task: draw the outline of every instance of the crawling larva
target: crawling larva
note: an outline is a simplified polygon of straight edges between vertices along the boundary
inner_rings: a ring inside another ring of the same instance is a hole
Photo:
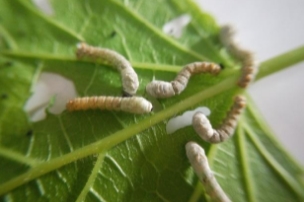
[[[186,149],[186,154],[193,168],[199,179],[203,185],[207,194],[211,197],[212,201],[226,202],[230,202],[231,201],[219,184],[214,176],[212,171],[209,166],[207,157],[206,157],[204,149],[194,142],[188,142],[185,147]]]
[[[86,57],[90,59],[97,60],[103,60],[113,66],[120,72],[122,81],[123,89],[124,93],[127,95],[132,95],[136,94],[136,92],[139,86],[138,76],[127,59],[120,54],[115,51],[109,49],[101,48],[90,46],[85,43],[79,43],[77,46],[77,53],[76,51],[77,58],[82,59],[80,58]]]
[[[246,104],[246,100],[245,97],[241,96],[236,96],[238,97],[235,97],[234,103],[232,107],[228,113],[227,116],[220,127],[217,129],[213,129],[211,124],[207,117],[202,113],[200,112],[195,113],[192,120],[192,123],[195,130],[202,139],[208,142],[213,143],[218,143],[222,142],[226,140],[234,134],[235,128],[237,124],[237,120],[239,116],[244,108]]]
[[[189,79],[192,75],[202,73],[209,73],[214,75],[218,74],[221,69],[222,68],[218,65],[214,63],[204,62],[195,62],[187,65],[181,70],[173,81],[169,82],[155,80],[149,83],[146,87],[146,91],[152,96],[158,98],[165,98],[172,97],[172,96],[180,94],[186,87]]]
[[[235,32],[232,26],[226,25],[225,25],[221,28],[220,35],[220,39],[221,41],[231,54],[234,55],[237,59],[241,61],[242,65],[242,72],[241,77],[238,82],[239,86],[244,88],[248,86],[253,79],[257,71],[257,66],[256,61],[252,52],[241,47],[237,43],[234,38]]]
[[[91,96],[93,97],[88,97],[76,98],[68,101],[66,105],[67,110],[69,111],[86,110],[90,109],[111,110],[122,111],[131,113],[138,114],[148,113],[152,111],[152,104],[148,101],[142,97],[123,97],[103,96]]]

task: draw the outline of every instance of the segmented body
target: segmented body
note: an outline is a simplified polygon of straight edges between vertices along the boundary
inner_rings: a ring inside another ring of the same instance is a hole
[[[145,99],[141,97],[123,97],[103,96],[91,96],[93,97],[88,97],[76,98],[67,102],[66,107],[68,111],[88,110],[91,109],[110,110],[123,111],[136,114],[141,114],[148,113],[152,111],[152,105],[150,102]]]
[[[224,141],[231,137],[234,133],[237,123],[238,118],[244,108],[245,108],[246,104],[246,100],[245,98],[241,96],[236,96],[238,97],[235,97],[234,103],[220,127],[216,128],[218,129],[213,129],[212,125],[208,119],[203,113],[199,112],[195,113],[192,120],[192,123],[195,130],[202,139],[208,142],[213,143],[219,143]]]
[[[247,87],[254,78],[256,73],[257,73],[257,63],[252,52],[241,47],[239,45],[235,40],[234,38],[235,32],[232,26],[226,25],[221,28],[220,35],[220,39],[221,41],[231,54],[239,60],[241,61],[242,65],[242,72],[241,77],[238,82],[238,85],[243,88]]]
[[[215,75],[219,73],[221,69],[221,68],[218,64],[206,62],[195,62],[187,65],[181,70],[173,81],[169,82],[155,80],[149,83],[146,87],[146,91],[152,96],[158,98],[168,98],[181,93],[186,87],[191,76],[195,74],[204,73],[209,73]]]

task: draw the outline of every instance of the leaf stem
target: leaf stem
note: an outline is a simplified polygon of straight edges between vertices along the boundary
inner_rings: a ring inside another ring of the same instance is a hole
[[[50,54],[40,53],[33,53],[18,51],[0,51],[0,54],[10,57],[18,59],[35,59],[50,60],[66,62],[81,62],[97,64],[108,66],[109,65],[105,62],[101,61],[79,60],[72,56],[66,56]],[[175,72],[173,73],[179,72],[182,68],[182,66],[165,64],[158,64],[145,62],[141,62],[131,61],[132,66],[136,69],[143,69],[156,71]]]
[[[256,77],[256,81],[274,73],[289,67],[302,61],[304,61],[304,46],[294,49],[280,55],[274,57],[265,61],[260,64],[259,71]],[[45,60],[55,60],[62,61],[79,62],[76,58],[69,56],[63,56],[47,54],[40,54],[24,52],[16,51],[1,51],[0,53],[6,56],[16,58],[22,58],[35,59],[39,58]],[[158,64],[132,61],[132,66],[137,69],[146,69],[170,72],[179,72],[182,68],[182,66],[173,65],[167,64]],[[84,62],[94,63],[96,62],[83,60],[81,61]],[[104,65],[106,64],[101,62],[99,63]],[[235,72],[237,71],[232,71]]]
[[[256,80],[258,80],[276,72],[296,64],[302,61],[304,61],[304,46],[302,46],[282,54],[274,57],[261,63],[258,74],[256,78]]]

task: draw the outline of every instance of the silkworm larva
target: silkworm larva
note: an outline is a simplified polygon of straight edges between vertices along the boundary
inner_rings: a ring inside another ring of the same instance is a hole
[[[221,69],[221,68],[218,64],[206,62],[195,62],[187,65],[181,70],[173,81],[169,82],[155,80],[149,83],[146,87],[146,91],[152,96],[158,98],[165,98],[172,97],[172,96],[180,94],[186,87],[189,79],[192,75],[202,73],[209,73],[214,75],[218,74]]]
[[[242,111],[245,107],[246,103],[246,101],[245,97],[241,96],[236,96],[238,97],[235,97],[234,103],[227,115],[227,116],[221,125],[218,129],[213,129],[211,124],[207,117],[202,113],[200,112],[195,113],[192,120],[193,126],[195,130],[202,139],[208,142],[213,143],[218,143],[222,142],[226,140],[234,134],[235,128],[237,124],[237,120]]]
[[[99,60],[97,59],[103,60],[113,66],[120,72],[121,76],[124,93],[128,95],[132,95],[136,94],[136,92],[139,86],[138,76],[127,59],[120,54],[115,51],[109,49],[101,48],[90,46],[85,43],[79,43],[77,46],[77,50],[76,54],[78,59],[85,57],[90,58],[88,59]]]
[[[110,110],[123,111],[131,113],[138,114],[148,113],[152,111],[152,104],[148,101],[145,99],[141,97],[124,97],[102,96],[91,96],[93,97],[88,97],[76,98],[68,101],[66,105],[67,110],[69,111],[86,110],[91,109]]]
[[[223,190],[217,181],[212,171],[209,166],[207,157],[206,157],[204,149],[200,147],[197,143],[193,142],[188,142],[185,147],[186,149],[186,154],[193,168],[199,179],[203,185],[207,194],[211,197],[212,201],[226,202],[230,202],[231,201],[224,191]]]
[[[248,86],[253,79],[257,71],[257,66],[256,61],[253,54],[249,51],[240,47],[234,38],[235,32],[232,26],[226,25],[225,25],[221,28],[220,35],[220,39],[221,41],[231,54],[235,56],[237,59],[241,61],[242,65],[242,73],[241,77],[238,82],[239,86],[244,88]]]

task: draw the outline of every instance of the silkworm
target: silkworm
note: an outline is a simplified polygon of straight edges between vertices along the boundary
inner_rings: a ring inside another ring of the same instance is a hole
[[[240,79],[238,81],[238,85],[243,88],[246,88],[254,78],[255,75],[257,71],[257,66],[256,61],[252,52],[241,47],[239,45],[234,39],[235,31],[232,26],[226,25],[225,25],[221,28],[220,35],[220,39],[221,41],[231,54],[236,58],[241,61],[242,65],[242,71]]]
[[[148,113],[152,111],[152,104],[148,101],[142,97],[123,97],[103,96],[91,96],[93,97],[88,97],[76,98],[68,101],[66,105],[67,110],[69,111],[86,110],[90,109],[111,110],[122,111],[137,114],[141,114]]]
[[[200,147],[197,143],[193,142],[188,142],[185,147],[186,149],[186,154],[189,160],[191,165],[199,179],[203,185],[207,194],[211,197],[212,201],[226,202],[230,202],[231,201],[224,191],[223,190],[217,181],[212,171],[209,166],[207,157],[206,157],[204,149]]]
[[[189,79],[192,75],[202,73],[209,73],[214,75],[218,74],[221,69],[222,68],[218,65],[214,63],[204,62],[195,62],[187,65],[181,70],[173,81],[169,82],[155,80],[149,83],[146,87],[146,91],[152,96],[158,98],[168,98],[181,93],[186,87]]]
[[[103,60],[116,68],[120,73],[122,81],[123,90],[126,95],[132,95],[136,94],[136,92],[139,86],[138,76],[127,59],[120,54],[115,51],[109,49],[90,46],[85,43],[79,43],[77,46],[76,56],[80,59],[84,57],[95,60]]]
[[[223,122],[219,128],[217,129],[213,129],[211,124],[207,117],[202,113],[200,112],[195,113],[192,120],[193,127],[200,137],[204,140],[211,143],[218,143],[222,142],[226,140],[233,135],[236,127],[238,118],[242,111],[245,107],[246,103],[246,101],[245,97],[241,96],[236,96],[234,100],[234,103]]]

